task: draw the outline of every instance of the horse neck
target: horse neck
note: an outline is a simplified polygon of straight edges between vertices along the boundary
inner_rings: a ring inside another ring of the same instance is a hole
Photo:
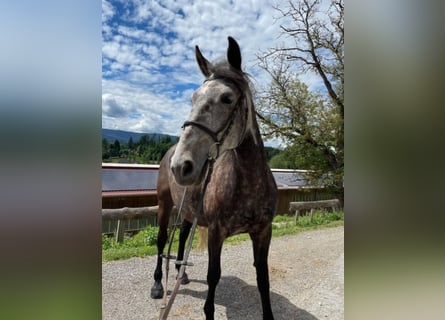
[[[267,165],[267,161],[265,156],[263,143],[256,120],[254,120],[254,128],[253,132],[249,132],[246,136],[241,144],[235,149],[238,157],[248,166],[258,165],[258,167],[262,166]],[[255,137],[252,135],[255,134]]]

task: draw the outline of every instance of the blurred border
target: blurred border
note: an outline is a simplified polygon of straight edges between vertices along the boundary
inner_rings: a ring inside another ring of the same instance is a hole
[[[445,8],[444,3],[413,1],[355,1],[346,3],[346,118],[345,122],[346,144],[346,188],[345,279],[346,319],[439,319],[445,317],[444,298],[445,272],[444,265],[444,211],[441,201],[445,191],[443,145],[444,140],[442,79],[444,49],[442,15]]]
[[[99,319],[101,315],[101,248],[100,243],[101,219],[101,1],[39,1],[12,1],[0,3],[0,36],[2,43],[0,54],[0,188],[1,220],[0,224],[1,276],[0,319]]]
[[[0,319],[100,319],[101,299],[100,200],[101,180],[101,1],[46,1],[38,2],[28,1],[1,2],[0,7],[0,36],[2,43],[0,54],[0,200],[1,204],[0,247],[2,253],[1,276]],[[444,319],[444,215],[441,201],[444,195],[443,114],[442,76],[444,51],[442,16],[444,2],[396,1],[360,1],[346,2],[346,176],[345,313],[347,319]]]

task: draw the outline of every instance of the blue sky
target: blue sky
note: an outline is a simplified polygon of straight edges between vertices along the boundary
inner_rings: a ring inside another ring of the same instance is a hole
[[[287,4],[286,0],[239,0],[229,1],[223,0],[133,1],[114,1],[102,0],[102,128],[141,132],[156,132],[175,135],[180,135],[181,125],[185,121],[190,110],[190,95],[201,84],[203,79],[194,58],[194,46],[198,45],[206,58],[212,61],[224,57],[227,47],[227,35],[233,36],[240,45],[243,57],[243,69],[253,77],[255,88],[266,86],[269,80],[264,71],[257,67],[256,54],[272,47],[283,45],[288,39],[280,36],[280,27],[285,21],[276,19],[281,15],[273,7],[280,3]],[[307,74],[304,79],[309,85],[315,81],[313,75]],[[269,145],[276,145],[276,142],[270,141]]]

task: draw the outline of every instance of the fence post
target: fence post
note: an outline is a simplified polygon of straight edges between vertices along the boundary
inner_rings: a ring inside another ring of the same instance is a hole
[[[313,221],[313,217],[315,210],[316,209],[311,209],[310,212],[310,220],[311,224]]]
[[[124,229],[123,220],[118,220],[115,234],[115,241],[120,243],[123,242],[124,238]]]
[[[295,213],[295,224],[297,224],[299,219],[300,214],[300,210],[298,208]]]

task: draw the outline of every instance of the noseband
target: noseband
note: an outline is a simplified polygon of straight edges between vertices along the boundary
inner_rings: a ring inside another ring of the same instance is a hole
[[[214,131],[205,125],[195,121],[185,121],[182,127],[184,130],[188,126],[194,126],[201,130],[210,136],[215,143],[209,148],[208,156],[210,160],[216,160],[219,156],[219,149],[228,135],[234,123],[236,113],[238,109],[238,105],[244,95],[241,95],[238,99],[235,106],[230,115],[228,119],[221,129]],[[246,110],[246,121],[244,127],[242,138],[243,138],[246,130],[247,120],[247,108]],[[211,150],[214,145],[216,149],[216,156],[211,155]],[[241,138],[239,144],[243,141]],[[217,137],[220,136],[220,138]]]

